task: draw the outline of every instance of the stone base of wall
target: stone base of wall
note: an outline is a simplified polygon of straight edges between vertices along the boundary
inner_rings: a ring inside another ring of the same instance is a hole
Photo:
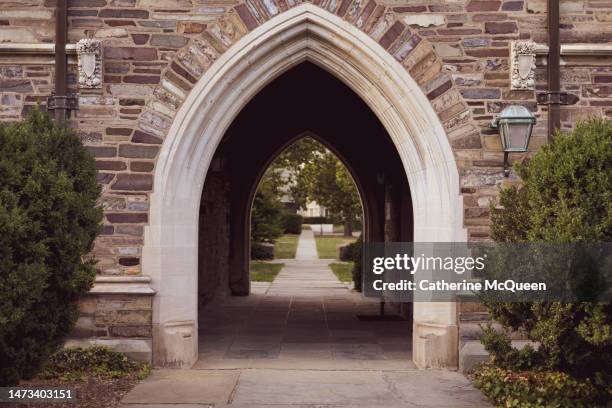
[[[154,325],[154,357],[153,364],[155,367],[178,368],[190,368],[198,360],[197,326],[195,321],[177,321]]]
[[[418,368],[436,368],[457,369],[458,365],[458,329],[457,325],[441,324],[415,321],[413,327],[413,360]]]
[[[135,359],[146,362],[152,362],[152,299],[155,292],[149,287],[150,277],[112,277],[98,276],[92,290],[79,301],[80,314],[75,327],[69,339],[65,345],[69,347],[85,347],[93,345],[107,346],[116,351],[122,352]]]

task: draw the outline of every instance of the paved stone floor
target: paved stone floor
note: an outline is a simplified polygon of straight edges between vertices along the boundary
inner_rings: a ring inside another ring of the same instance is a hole
[[[374,316],[378,314],[379,303],[365,300],[360,294],[352,292],[335,278],[326,261],[317,259],[312,231],[302,232],[295,260],[282,260],[285,266],[272,284],[254,282],[251,296],[221,299],[207,306],[200,319],[200,358],[191,370],[155,370],[152,376],[129,393],[122,402],[126,408],[187,407],[193,408],[214,406],[251,407],[482,407],[489,405],[460,373],[434,370],[417,370],[412,362],[410,321],[371,321],[359,319],[359,315]]]

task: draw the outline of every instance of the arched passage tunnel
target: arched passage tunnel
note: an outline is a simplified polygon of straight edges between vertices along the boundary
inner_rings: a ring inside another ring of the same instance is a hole
[[[227,131],[216,152],[207,175],[202,195],[199,223],[199,296],[200,308],[215,297],[248,295],[250,291],[249,264],[250,209],[259,180],[274,157],[297,139],[306,135],[316,138],[340,158],[352,174],[360,193],[364,211],[364,242],[413,241],[413,220],[410,192],[403,165],[395,147],[381,123],[364,102],[347,86],[328,72],[307,61],[291,69],[267,85],[246,105]],[[409,314],[409,308],[403,308],[403,315]]]

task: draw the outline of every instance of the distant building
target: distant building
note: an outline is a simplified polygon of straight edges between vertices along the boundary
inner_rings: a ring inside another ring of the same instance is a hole
[[[311,201],[306,204],[306,209],[298,209],[297,213],[305,217],[327,217],[329,214],[328,209],[323,206],[319,205],[316,201]]]

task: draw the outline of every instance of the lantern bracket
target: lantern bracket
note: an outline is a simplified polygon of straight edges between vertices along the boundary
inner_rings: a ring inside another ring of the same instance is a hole
[[[51,111],[57,109],[74,110],[78,109],[78,99],[75,94],[71,94],[67,96],[56,96],[55,94],[51,94],[53,95],[47,98],[47,105],[46,107],[48,111]]]
[[[509,153],[508,151],[504,151],[504,156],[503,173],[504,177],[508,178],[510,174],[510,166],[508,158],[509,157]]]
[[[572,105],[578,102],[579,98],[575,95],[566,92],[560,91],[546,91],[537,93],[537,103],[540,105]]]

